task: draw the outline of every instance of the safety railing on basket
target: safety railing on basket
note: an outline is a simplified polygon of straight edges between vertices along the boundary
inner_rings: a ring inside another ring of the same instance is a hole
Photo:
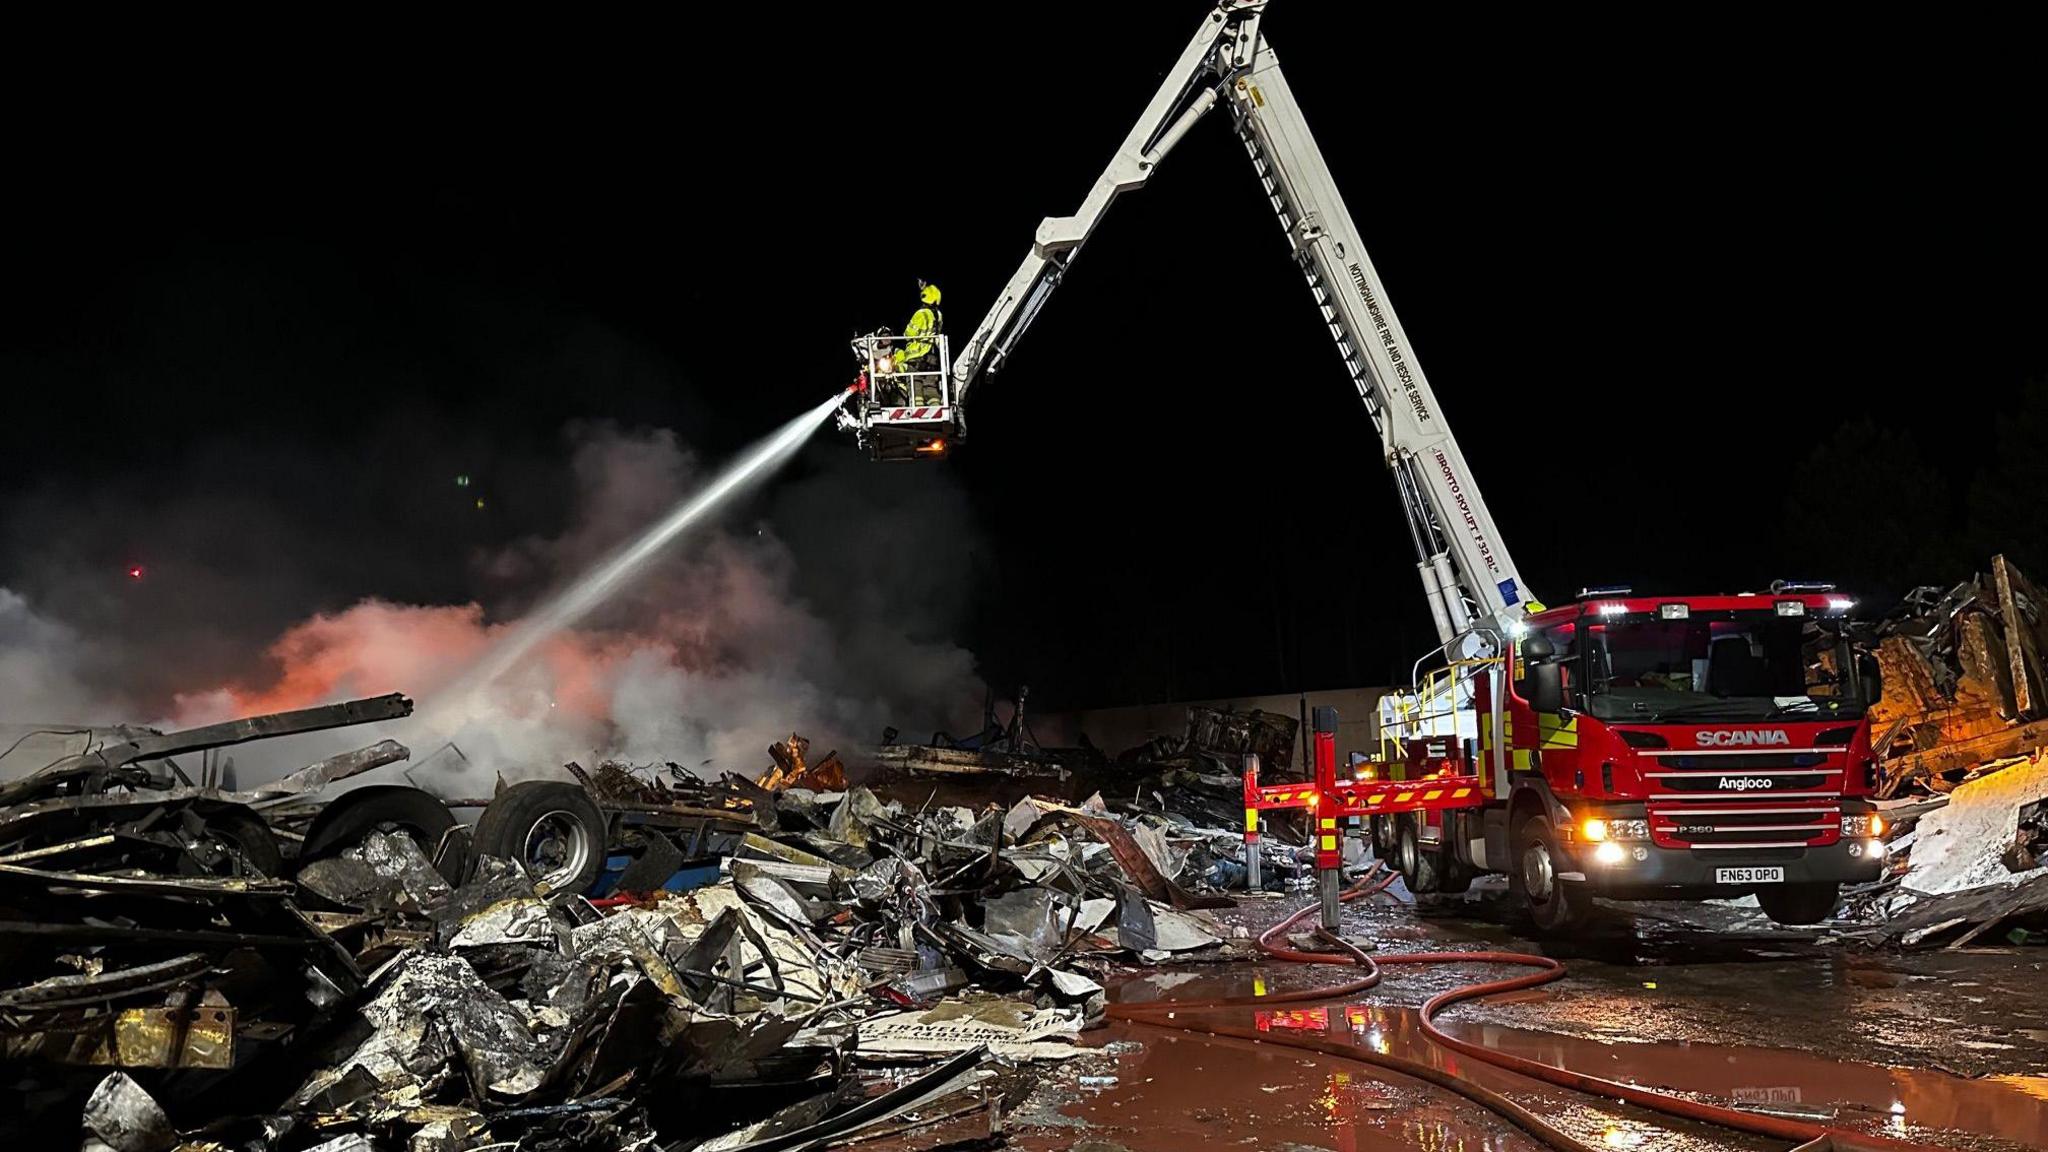
[[[878,332],[855,339],[852,348],[862,364],[870,403],[885,408],[895,406],[943,408],[951,404],[951,370],[949,345],[944,334],[905,334]]]

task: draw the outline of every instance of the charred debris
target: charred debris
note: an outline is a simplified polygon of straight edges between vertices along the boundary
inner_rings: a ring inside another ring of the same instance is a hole
[[[415,787],[356,779],[410,753],[382,740],[252,789],[235,789],[218,750],[241,742],[403,718],[412,704],[396,695],[164,734],[129,729],[39,733],[20,742],[40,766],[0,788],[0,1057],[25,1130],[52,1145],[134,1152],[172,1150],[799,1149],[942,1125],[946,1142],[992,1144],[1039,1069],[1079,1053],[1073,1039],[1103,1015],[1104,983],[1118,967],[1227,959],[1249,947],[1203,912],[1244,876],[1242,835],[1220,830],[1240,788],[1231,766],[1274,719],[1199,715],[1188,737],[1147,751],[1144,764],[1059,766],[1023,779],[976,769],[972,758],[1017,752],[969,749],[934,769],[903,762],[866,787],[798,736],[771,747],[759,776],[702,780],[674,766],[568,765],[563,779],[498,784],[491,797],[439,797]],[[1268,874],[1279,886],[1309,874],[1295,851],[1267,838]],[[1052,780],[1070,786],[1056,797],[1007,793]],[[1108,801],[1090,777],[1122,782]]]
[[[1848,895],[1836,928],[1847,937],[1914,948],[2048,942],[2048,669],[2048,599],[2006,556],[1996,556],[1987,570],[1947,588],[1918,587],[1885,617],[1863,624],[1855,640],[1882,670],[1882,697],[1870,710],[1876,786],[1887,828],[1887,872],[1878,882]]]

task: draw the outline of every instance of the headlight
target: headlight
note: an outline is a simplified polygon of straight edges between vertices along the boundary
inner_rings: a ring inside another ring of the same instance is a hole
[[[1844,837],[1882,836],[1886,826],[1880,814],[1861,814],[1859,815],[1845,815],[1840,818],[1840,830]]]
[[[1594,857],[1597,862],[1603,865],[1612,865],[1622,863],[1626,856],[1625,850],[1619,845],[1611,842],[1600,844],[1595,851]]]
[[[1638,841],[1650,839],[1649,821],[1644,818],[1588,818],[1581,826],[1584,840],[1590,843],[1598,843],[1606,841]]]

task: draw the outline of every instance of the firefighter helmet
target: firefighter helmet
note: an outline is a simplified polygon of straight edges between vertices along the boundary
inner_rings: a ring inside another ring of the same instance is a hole
[[[927,305],[938,305],[941,300],[941,292],[936,284],[921,279],[918,281],[920,300]]]

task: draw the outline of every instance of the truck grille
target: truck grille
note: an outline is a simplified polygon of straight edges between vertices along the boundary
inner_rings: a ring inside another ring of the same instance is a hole
[[[1819,769],[1827,761],[1827,754],[1819,752],[1780,753],[1744,753],[1713,755],[1668,755],[1656,757],[1660,767],[1671,769],[1705,771],[1709,770],[1733,772],[1770,769],[1807,768]]]
[[[1762,804],[1736,806],[1721,802],[1679,802],[1649,805],[1652,840],[1661,847],[1716,850],[1811,847],[1832,844],[1839,836],[1839,806],[1829,801],[1818,806]]]

